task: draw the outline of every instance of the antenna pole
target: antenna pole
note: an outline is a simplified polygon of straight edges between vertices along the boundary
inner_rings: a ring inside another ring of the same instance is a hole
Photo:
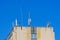
[[[31,23],[30,12],[29,14],[28,17],[29,15],[28,21],[28,25],[29,27]]]
[[[22,7],[21,10],[21,28],[22,30],[23,21],[22,15],[23,17],[22,9]]]
[[[50,25],[50,22],[47,22],[47,27],[51,26]]]
[[[15,20],[16,23],[16,27],[18,25],[17,18],[16,21]]]

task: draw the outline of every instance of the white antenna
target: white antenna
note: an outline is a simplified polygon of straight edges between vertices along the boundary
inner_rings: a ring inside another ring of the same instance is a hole
[[[31,23],[30,12],[29,14],[28,17],[29,15],[28,22],[29,27]]]
[[[21,27],[23,23],[23,19],[22,16],[23,18],[22,8],[21,9]]]
[[[51,26],[50,25],[50,22],[47,22],[47,27]]]
[[[23,20],[23,19],[22,16],[23,18],[22,7],[21,9],[21,29],[22,31]]]
[[[17,27],[18,24],[17,19],[15,21]]]

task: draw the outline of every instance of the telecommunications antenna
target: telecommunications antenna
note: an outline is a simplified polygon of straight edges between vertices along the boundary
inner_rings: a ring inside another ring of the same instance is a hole
[[[21,9],[21,30],[22,28],[23,22],[23,18],[22,7]]]
[[[28,22],[28,26],[32,25],[31,24],[30,12],[29,11],[28,17],[29,15]]]

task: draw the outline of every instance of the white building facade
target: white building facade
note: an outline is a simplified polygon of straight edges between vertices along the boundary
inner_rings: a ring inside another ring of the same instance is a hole
[[[7,40],[55,40],[55,34],[53,28],[54,27],[29,27],[31,26],[27,27],[23,27],[17,26],[15,27],[14,27],[12,31],[7,38]]]

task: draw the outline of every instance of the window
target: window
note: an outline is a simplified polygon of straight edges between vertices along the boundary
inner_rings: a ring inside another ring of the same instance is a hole
[[[31,40],[37,40],[36,34],[31,34]]]
[[[37,40],[36,29],[34,26],[32,29],[31,27],[31,40]]]
[[[31,34],[31,38],[36,38],[36,34]]]

